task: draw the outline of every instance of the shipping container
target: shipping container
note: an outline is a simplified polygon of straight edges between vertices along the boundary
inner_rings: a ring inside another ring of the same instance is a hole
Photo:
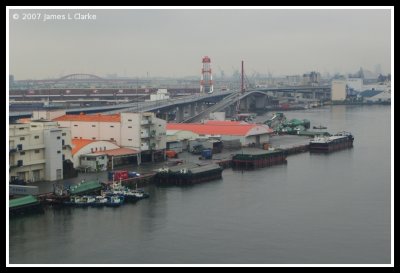
[[[204,149],[203,151],[202,149],[201,155],[203,159],[212,159],[212,150],[210,149]]]

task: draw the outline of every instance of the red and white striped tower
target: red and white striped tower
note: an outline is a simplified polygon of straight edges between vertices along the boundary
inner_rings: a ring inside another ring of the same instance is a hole
[[[208,56],[204,56],[202,60],[203,65],[202,70],[201,80],[200,85],[200,93],[209,93],[209,94],[213,93],[213,83],[212,79],[211,62],[210,58]]]

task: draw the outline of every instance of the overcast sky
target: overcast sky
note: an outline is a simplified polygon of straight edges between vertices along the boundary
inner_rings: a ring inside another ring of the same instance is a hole
[[[136,77],[155,76],[178,77],[192,75],[200,75],[202,56],[208,55],[211,59],[214,72],[219,75],[222,69],[227,75],[239,68],[241,60],[245,60],[245,70],[249,73],[259,72],[265,74],[269,72],[275,75],[294,75],[314,71],[334,73],[356,72],[360,67],[373,71],[379,63],[383,73],[389,73],[391,62],[391,18],[390,10],[335,10],[331,9],[319,10],[259,10],[194,10],[10,10],[10,29],[9,34],[10,62],[9,71],[17,79],[40,79],[76,73],[88,73],[103,76],[116,73],[120,76]],[[96,19],[89,20],[68,19],[68,15],[73,18],[76,12],[95,15]],[[40,13],[40,20],[23,20],[24,13]],[[45,15],[59,15],[65,19],[43,21]]]

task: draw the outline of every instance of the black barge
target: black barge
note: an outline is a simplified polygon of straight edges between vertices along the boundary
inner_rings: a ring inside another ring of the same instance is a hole
[[[348,132],[341,132],[339,133],[328,137],[324,136],[320,136],[313,138],[315,139],[310,140],[310,144],[309,148],[310,152],[315,153],[328,153],[343,149],[352,148],[353,144],[354,138],[352,134]]]
[[[222,169],[219,165],[215,164],[200,165],[196,164],[185,164],[177,166],[159,169],[154,177],[154,182],[158,185],[189,185],[220,179],[222,178]]]

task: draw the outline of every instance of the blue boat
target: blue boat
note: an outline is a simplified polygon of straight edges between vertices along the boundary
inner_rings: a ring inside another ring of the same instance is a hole
[[[123,204],[125,199],[123,198],[125,197],[121,196],[114,195],[112,196],[106,196],[107,200],[108,201],[104,204],[107,206],[112,207],[117,207]]]

